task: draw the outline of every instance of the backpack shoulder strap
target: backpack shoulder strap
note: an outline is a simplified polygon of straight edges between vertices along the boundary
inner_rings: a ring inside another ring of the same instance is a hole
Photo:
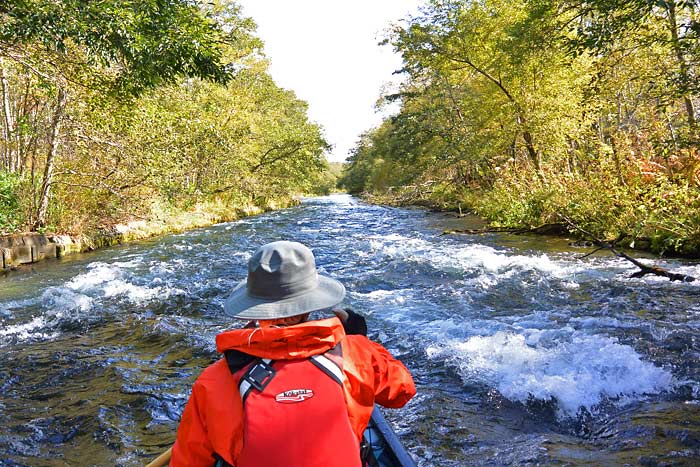
[[[273,361],[269,359],[255,359],[245,372],[241,377],[239,383],[239,391],[244,404],[247,397],[253,389],[257,389],[258,391],[262,392],[275,376],[276,372],[272,367]]]
[[[313,364],[341,386],[343,385],[344,374],[341,368],[334,362],[329,358],[322,354],[320,355],[315,355],[309,358],[312,364]]]
[[[232,375],[234,375],[244,368],[249,367],[241,376],[239,380],[239,391],[244,402],[247,396],[254,388],[262,391],[272,379],[276,373],[272,367],[273,361],[269,359],[262,359],[237,350],[228,350],[224,352],[228,367]]]
[[[273,367],[274,361],[270,359],[261,359],[239,351],[233,350],[227,350],[225,354],[227,362],[232,375],[247,367],[247,369],[242,375],[239,380],[239,390],[243,403],[254,388],[262,392],[276,375],[276,371]],[[342,387],[344,375],[342,368],[338,363],[324,354],[320,354],[309,357],[309,361]],[[334,348],[327,353],[338,358],[335,354],[338,350]]]

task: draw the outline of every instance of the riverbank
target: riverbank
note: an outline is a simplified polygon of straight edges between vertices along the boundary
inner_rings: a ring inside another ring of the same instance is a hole
[[[700,200],[692,197],[692,193],[677,189],[664,191],[664,196],[658,196],[659,190],[648,189],[638,193],[607,193],[603,187],[569,187],[561,185],[528,189],[520,185],[506,186],[503,182],[490,190],[471,191],[463,190],[458,191],[440,184],[396,188],[383,192],[364,193],[360,196],[369,203],[393,206],[419,206],[442,212],[467,213],[481,217],[489,227],[545,235],[566,236],[582,241],[594,240],[562,220],[562,215],[603,241],[616,241],[617,246],[637,251],[652,253],[659,256],[700,259],[700,236],[695,230],[700,223],[690,217],[699,215],[693,208]]]
[[[251,216],[274,210],[281,209],[299,204],[298,198],[291,198],[284,200],[269,201],[264,205],[260,206],[252,204],[238,207],[229,206],[219,203],[206,203],[200,204],[190,211],[170,212],[153,219],[139,220],[104,227],[93,232],[77,235],[54,233],[41,234],[34,232],[19,233],[0,236],[0,266],[2,271],[9,271],[25,265],[48,259],[58,259],[71,254],[93,251],[97,249],[172,233],[176,233]]]

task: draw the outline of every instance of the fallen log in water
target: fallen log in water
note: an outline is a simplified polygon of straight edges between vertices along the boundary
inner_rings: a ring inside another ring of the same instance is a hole
[[[627,235],[622,233],[618,238],[611,242],[605,242],[576,224],[571,219],[561,214],[557,214],[565,223],[549,223],[533,228],[518,229],[510,228],[501,228],[487,227],[479,229],[465,229],[445,230],[439,235],[460,234],[475,235],[487,233],[504,233],[521,234],[532,233],[549,235],[556,234],[562,234],[568,232],[567,226],[576,230],[587,236],[592,245],[597,247],[596,249],[578,259],[582,259],[599,251],[605,249],[617,256],[631,262],[640,269],[631,275],[632,278],[639,278],[650,274],[665,277],[672,281],[693,282],[697,278],[679,273],[675,273],[654,265],[649,266],[632,257],[627,254],[616,249],[615,245]]]
[[[621,234],[618,238],[611,242],[606,242],[598,238],[594,235],[576,224],[571,219],[561,214],[557,215],[563,220],[572,228],[586,235],[598,248],[580,258],[582,259],[593,254],[598,251],[605,249],[611,252],[615,255],[628,261],[637,266],[640,270],[632,274],[630,277],[635,278],[643,277],[650,274],[665,277],[672,281],[693,282],[697,278],[679,273],[675,273],[654,265],[647,265],[625,253],[616,249],[615,244],[625,238],[626,234]]]

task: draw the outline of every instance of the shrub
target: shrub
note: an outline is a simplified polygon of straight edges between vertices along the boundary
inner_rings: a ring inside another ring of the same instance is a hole
[[[0,233],[6,233],[17,230],[21,224],[21,215],[19,199],[20,177],[15,174],[9,173],[4,171],[0,171]]]

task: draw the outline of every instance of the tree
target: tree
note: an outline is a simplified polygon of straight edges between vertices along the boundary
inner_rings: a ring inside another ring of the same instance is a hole
[[[583,87],[590,75],[589,63],[584,56],[574,59],[567,57],[564,43],[553,32],[558,25],[557,10],[550,4],[526,1],[513,3],[497,0],[476,3],[464,0],[431,1],[420,17],[412,18],[407,26],[394,28],[390,41],[403,56],[408,83],[397,97],[401,99],[402,109],[394,121],[396,131],[403,132],[409,127],[422,130],[409,132],[422,137],[412,145],[425,144],[421,151],[413,150],[412,164],[428,163],[433,169],[443,167],[453,181],[493,180],[496,170],[510,159],[526,161],[539,178],[544,174],[544,163],[559,164],[569,156],[571,142],[579,138],[583,119]]]
[[[157,0],[126,2],[115,0],[88,2],[77,0],[19,0],[0,3],[0,58],[12,61],[21,74],[28,70],[36,76],[40,86],[50,89],[46,95],[52,102],[45,131],[46,147],[43,176],[34,221],[35,229],[45,225],[53,180],[55,161],[61,148],[62,126],[72,94],[83,88],[98,90],[106,95],[135,96],[164,82],[172,82],[179,76],[196,76],[222,82],[229,80],[230,71],[222,59],[222,47],[229,35],[210,17],[204,14],[197,4],[186,0],[165,1]],[[20,109],[12,109],[10,94],[21,95],[20,89],[12,93],[8,87],[4,62],[0,62],[3,95],[4,133],[9,143],[11,134],[19,134],[17,123]],[[6,166],[11,170],[19,170],[15,149],[5,149]]]
[[[388,40],[403,57],[406,82],[390,99],[400,102],[400,111],[361,139],[342,179],[353,190],[374,191],[398,202],[423,202],[469,206],[499,225],[530,227],[558,221],[557,214],[568,213],[604,237],[630,234],[628,238],[647,237],[655,249],[697,250],[698,217],[694,207],[700,185],[700,155],[697,124],[700,12],[698,0],[523,0],[512,2],[501,0],[431,0],[418,15],[395,27]]]
[[[630,47],[652,47],[661,45],[673,59],[673,65],[661,73],[665,86],[663,92],[681,98],[685,110],[687,126],[695,137],[697,129],[696,100],[700,91],[697,65],[700,61],[700,4],[695,0],[586,0],[563,3],[567,8],[575,13],[577,20],[570,23],[575,33],[571,38],[572,48],[577,51],[591,50],[597,53],[605,53],[617,47],[622,43]]]

